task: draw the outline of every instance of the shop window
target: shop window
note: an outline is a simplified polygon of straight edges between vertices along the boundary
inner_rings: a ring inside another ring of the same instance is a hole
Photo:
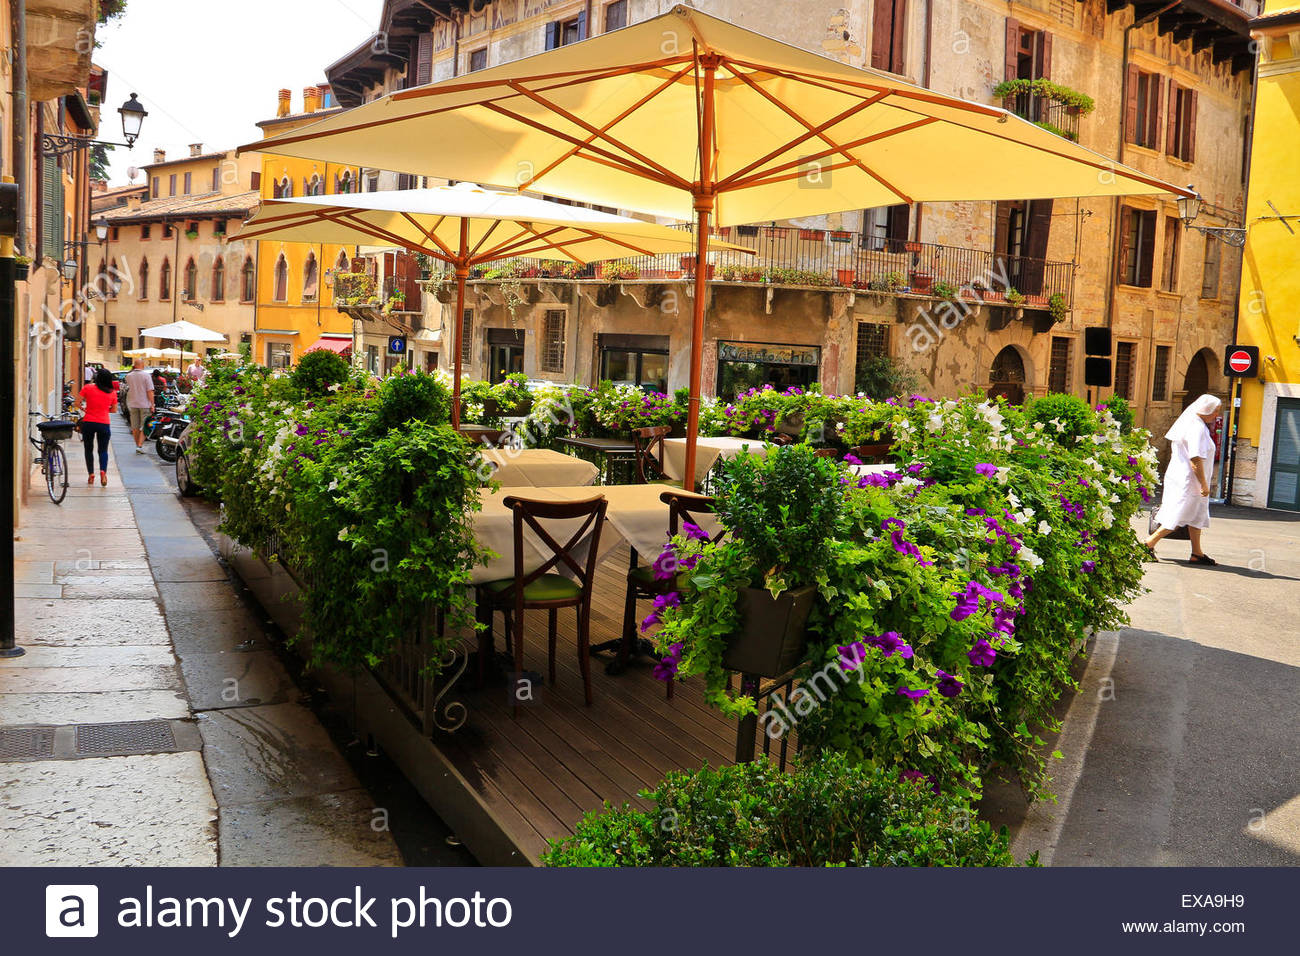
[[[273,343],[267,343],[267,367],[274,369],[289,369],[292,363],[292,346],[287,343]]]
[[[638,348],[631,342],[603,346],[601,350],[600,379],[619,384],[630,385],[659,392],[667,392],[668,358],[668,349]]]
[[[741,392],[771,384],[774,388],[805,387],[814,384],[819,380],[820,350],[818,346],[719,341],[717,395],[728,402]]]

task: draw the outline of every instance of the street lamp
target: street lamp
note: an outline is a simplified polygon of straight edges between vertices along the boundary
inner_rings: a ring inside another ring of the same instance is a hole
[[[61,268],[62,275],[66,280],[71,281],[76,279],[78,268],[78,264],[75,259],[69,258],[62,263]]]
[[[109,232],[109,228],[108,224],[104,219],[94,221],[93,225],[98,242],[103,243],[108,238]]]
[[[117,143],[97,140],[90,137],[81,137],[42,132],[40,150],[42,156],[53,157],[61,156],[98,145],[132,147],[140,134],[144,118],[149,115],[137,98],[137,94],[132,93],[129,99],[118,109],[121,119],[125,143]]]
[[[1207,236],[1236,247],[1244,246],[1246,239],[1246,229],[1234,227],[1211,227],[1195,225],[1193,221],[1200,214],[1203,204],[1203,199],[1195,190],[1195,186],[1189,185],[1188,189],[1193,195],[1180,197],[1177,201],[1179,216],[1185,226],[1198,230]]]

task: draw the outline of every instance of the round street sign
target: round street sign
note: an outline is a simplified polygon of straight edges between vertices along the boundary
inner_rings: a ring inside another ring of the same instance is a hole
[[[1257,373],[1259,358],[1259,350],[1257,346],[1237,345],[1233,344],[1227,347],[1225,351],[1224,374],[1229,377],[1250,377]]]

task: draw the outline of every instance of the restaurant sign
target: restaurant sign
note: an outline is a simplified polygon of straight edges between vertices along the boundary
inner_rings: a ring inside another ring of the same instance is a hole
[[[718,361],[769,364],[777,364],[807,366],[818,366],[820,361],[820,346],[793,346],[726,341],[718,341]]]

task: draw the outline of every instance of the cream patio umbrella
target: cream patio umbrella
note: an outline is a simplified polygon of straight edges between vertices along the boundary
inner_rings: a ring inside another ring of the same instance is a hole
[[[695,221],[700,265],[710,224],[734,225],[917,201],[993,200],[1173,193],[1186,196],[1188,191],[1124,166],[994,106],[965,101],[814,54],[680,5],[663,15],[582,42],[430,85],[398,91],[309,126],[244,147],[250,150],[545,190],[548,194]],[[685,475],[694,474],[707,270],[697,268],[690,379],[691,400]]]
[[[468,182],[449,187],[345,194],[266,201],[233,238],[270,238],[288,241],[395,245],[418,250],[453,267],[456,275],[457,301],[455,329],[452,415],[454,428],[459,426],[462,355],[461,340],[466,280],[470,267],[503,258],[534,256],[583,264],[604,259],[694,251],[695,238],[684,230],[520,195],[484,189]],[[715,241],[710,247],[750,251],[745,247]]]

